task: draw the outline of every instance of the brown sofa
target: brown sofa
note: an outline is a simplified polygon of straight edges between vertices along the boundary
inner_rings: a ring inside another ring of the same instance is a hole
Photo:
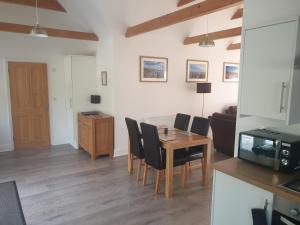
[[[229,113],[215,113],[211,116],[210,117],[210,124],[212,129],[214,146],[217,151],[225,154],[232,157],[234,156],[234,144],[235,140],[236,118],[236,107],[234,113],[234,108],[229,107],[226,112],[231,112]]]

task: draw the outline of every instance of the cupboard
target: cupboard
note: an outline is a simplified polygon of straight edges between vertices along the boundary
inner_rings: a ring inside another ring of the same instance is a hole
[[[240,96],[240,115],[263,117],[267,118],[285,121],[287,125],[300,123],[300,104],[298,103],[300,98],[300,67],[299,68],[300,46],[299,18],[271,24],[269,24],[247,29],[244,32],[241,79]]]

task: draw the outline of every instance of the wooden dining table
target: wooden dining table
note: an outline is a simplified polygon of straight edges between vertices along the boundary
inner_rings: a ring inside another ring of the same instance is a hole
[[[169,130],[167,136],[164,132],[164,128],[158,128],[158,130],[162,146],[166,151],[166,160],[165,183],[165,195],[168,199],[173,196],[173,181],[174,169],[173,165],[174,155],[174,150],[179,149],[186,148],[196,146],[200,146],[200,145],[204,146],[203,156],[202,183],[205,187],[209,182],[210,163],[211,157],[211,138],[203,136],[197,134],[184,132],[176,129]],[[131,174],[132,168],[132,161],[130,157],[131,154],[128,154],[128,169]],[[166,136],[172,139],[171,140],[165,141],[163,140]]]

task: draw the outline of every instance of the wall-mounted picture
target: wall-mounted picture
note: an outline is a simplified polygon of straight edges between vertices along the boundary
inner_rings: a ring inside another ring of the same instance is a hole
[[[143,82],[167,82],[168,64],[168,59],[166,58],[153,57],[141,56],[140,59],[140,81]]]
[[[196,83],[203,82],[207,82],[208,80],[208,71],[209,63],[208,61],[198,60],[192,60],[188,59],[187,62],[186,83],[187,82],[198,82]]]
[[[102,86],[107,86],[107,71],[102,71],[101,74]]]
[[[237,63],[232,63],[224,62],[223,75],[223,82],[238,82],[239,80],[239,75],[240,65]]]

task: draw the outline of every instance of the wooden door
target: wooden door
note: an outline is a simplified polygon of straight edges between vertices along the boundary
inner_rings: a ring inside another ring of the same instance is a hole
[[[19,149],[37,147],[46,146],[50,145],[49,116],[48,84],[47,71],[47,64],[39,63],[9,62],[8,64],[10,85],[11,103],[14,143],[15,149]]]

